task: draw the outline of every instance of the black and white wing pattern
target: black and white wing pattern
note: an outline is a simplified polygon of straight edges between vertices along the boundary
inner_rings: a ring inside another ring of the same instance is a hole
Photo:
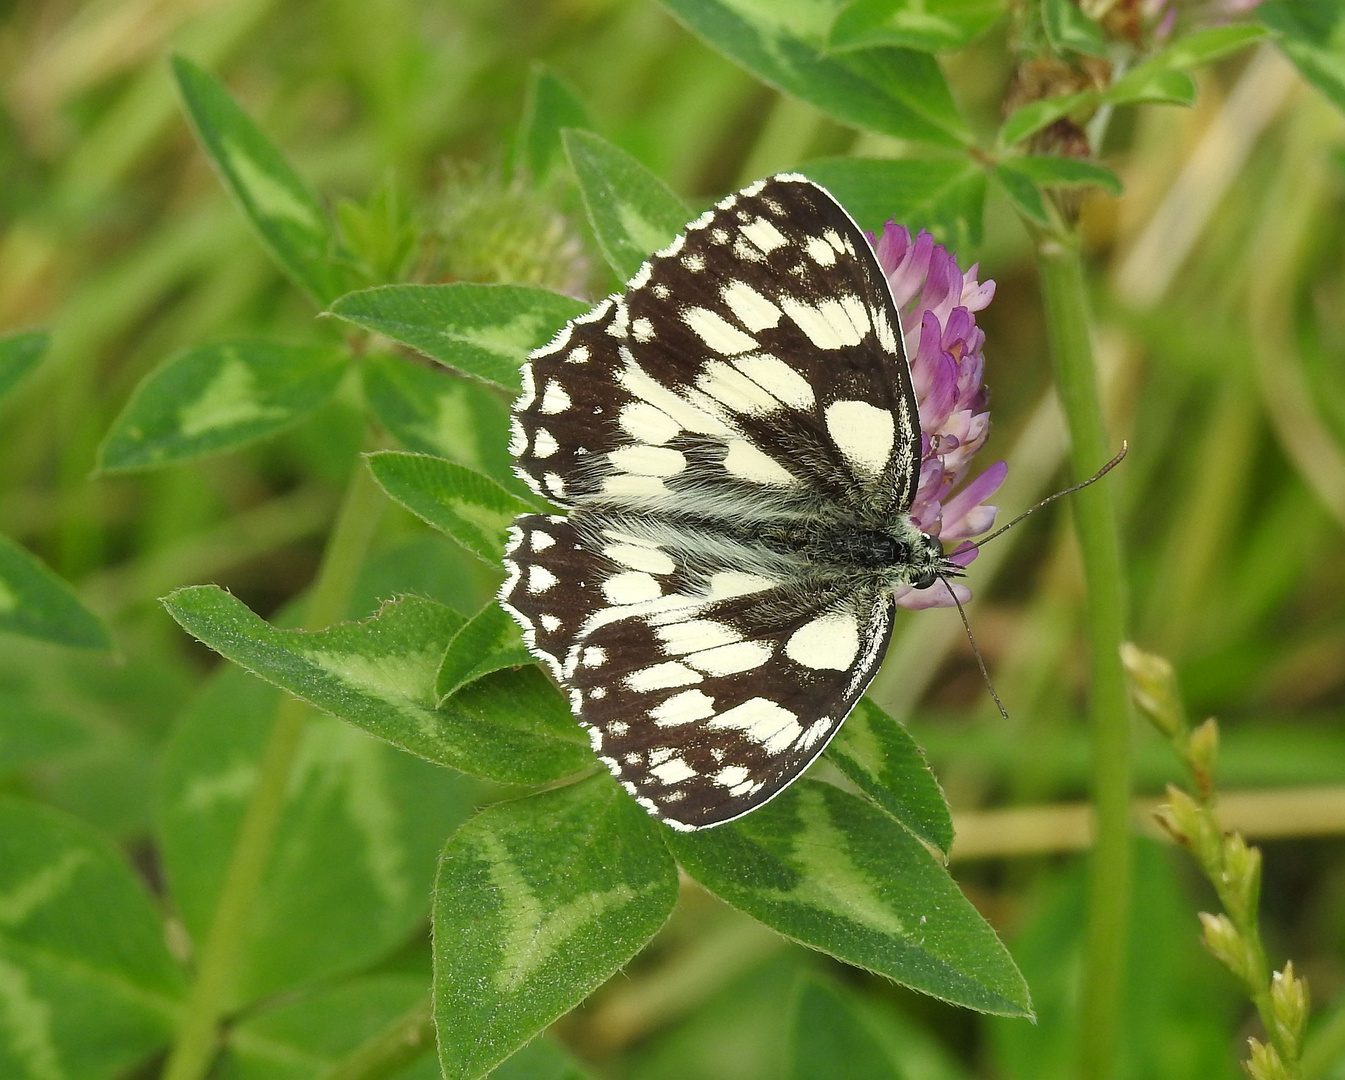
[[[920,440],[915,398],[890,289],[863,233],[828,193],[802,176],[787,174],[760,181],[723,200],[641,268],[625,289],[573,321],[525,364],[510,444],[520,476],[566,515],[524,515],[511,533],[500,600],[523,625],[530,648],[552,668],[605,763],[645,808],[675,828],[694,829],[732,820],[769,800],[814,761],[869,682],[885,650],[892,622],[891,582],[870,568],[865,539],[906,520],[918,478]]]

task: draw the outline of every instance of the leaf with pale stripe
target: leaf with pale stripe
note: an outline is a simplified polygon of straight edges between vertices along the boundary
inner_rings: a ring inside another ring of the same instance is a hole
[[[1028,989],[1005,948],[930,851],[910,833],[870,803],[826,784],[805,780],[791,787],[763,810],[718,829],[688,834],[668,832],[668,842],[683,869],[722,899],[799,942],[943,1000],[983,1012],[1014,1016],[1032,1016]]]
[[[585,309],[583,303],[547,290],[513,285],[457,283],[438,285],[387,285],[350,293],[337,300],[329,310],[333,316],[406,345],[462,373],[510,391],[519,390],[518,370],[529,351],[544,343],[564,321]]]
[[[320,304],[328,304],[346,288],[346,275],[339,261],[339,246],[330,223],[318,200],[276,147],[214,77],[182,55],[172,57],[172,69],[190,121],[210,159],[280,268]]]
[[[446,1080],[471,1080],[482,1076],[615,974],[663,926],[679,893],[676,868],[653,823],[603,774],[560,789],[489,807],[459,829],[445,845],[435,891],[433,923],[435,1008],[441,1066]]]
[[[446,607],[429,600],[409,597],[388,605],[373,619],[314,632],[276,629],[222,590],[210,585],[178,589],[163,601],[169,612],[191,635],[253,673],[413,754],[482,778],[514,783],[544,783],[575,773],[592,763],[587,741],[570,720],[563,700],[536,668],[486,675],[440,706],[434,684],[444,650],[466,620]]]
[[[667,245],[686,222],[689,209],[659,178],[624,152],[592,132],[571,130],[563,133],[564,147],[577,181],[598,243],[614,272],[623,280],[633,276],[650,253]]]

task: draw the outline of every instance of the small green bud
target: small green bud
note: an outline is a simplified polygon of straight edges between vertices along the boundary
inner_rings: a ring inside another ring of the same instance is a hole
[[[1165,658],[1142,650],[1132,642],[1123,642],[1120,649],[1121,658],[1129,676],[1132,699],[1163,734],[1175,740],[1184,733],[1188,726],[1174,670],[1170,662]]]
[[[1234,833],[1224,837],[1222,864],[1223,868],[1215,883],[1225,906],[1236,923],[1246,925],[1255,919],[1261,882],[1261,854],[1259,849],[1248,845],[1240,834]]]
[[[1169,802],[1158,809],[1155,815],[1160,825],[1178,842],[1190,848],[1207,875],[1213,876],[1221,872],[1223,860],[1223,837],[1211,813],[1180,788],[1168,784],[1167,791]]]
[[[1195,728],[1187,738],[1186,755],[1202,801],[1209,799],[1213,793],[1215,768],[1219,744],[1219,735],[1217,722],[1212,716]]]
[[[1271,984],[1272,1013],[1280,1040],[1295,1060],[1299,1054],[1309,1011],[1309,997],[1307,983],[1294,975],[1292,961],[1285,963],[1283,971],[1273,973]]]
[[[1264,1044],[1254,1038],[1248,1038],[1250,1056],[1243,1066],[1251,1080],[1290,1080],[1290,1076],[1273,1045]]]
[[[1212,954],[1236,977],[1244,983],[1250,983],[1253,966],[1248,955],[1247,945],[1231,920],[1226,915],[1201,912],[1198,915],[1203,927],[1202,941]]]

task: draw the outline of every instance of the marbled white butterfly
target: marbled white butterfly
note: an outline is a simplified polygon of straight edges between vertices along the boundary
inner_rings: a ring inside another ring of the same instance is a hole
[[[800,175],[782,173],[724,198],[642,267],[625,288],[567,325],[523,367],[510,444],[520,478],[567,513],[520,515],[510,532],[500,603],[522,623],[528,647],[554,671],[601,759],[643,807],[675,829],[690,830],[726,822],[761,806],[794,780],[819,755],[870,682],[890,640],[896,585],[924,588],[962,572],[908,517],[918,480],[921,441],[916,402],[892,292],[864,234],[828,192]]]

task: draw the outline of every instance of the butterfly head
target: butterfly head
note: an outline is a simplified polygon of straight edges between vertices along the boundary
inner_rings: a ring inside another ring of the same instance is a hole
[[[921,532],[914,546],[912,562],[913,566],[913,574],[909,583],[916,591],[929,588],[939,581],[962,576],[965,568],[944,555],[942,543],[938,538]]]

